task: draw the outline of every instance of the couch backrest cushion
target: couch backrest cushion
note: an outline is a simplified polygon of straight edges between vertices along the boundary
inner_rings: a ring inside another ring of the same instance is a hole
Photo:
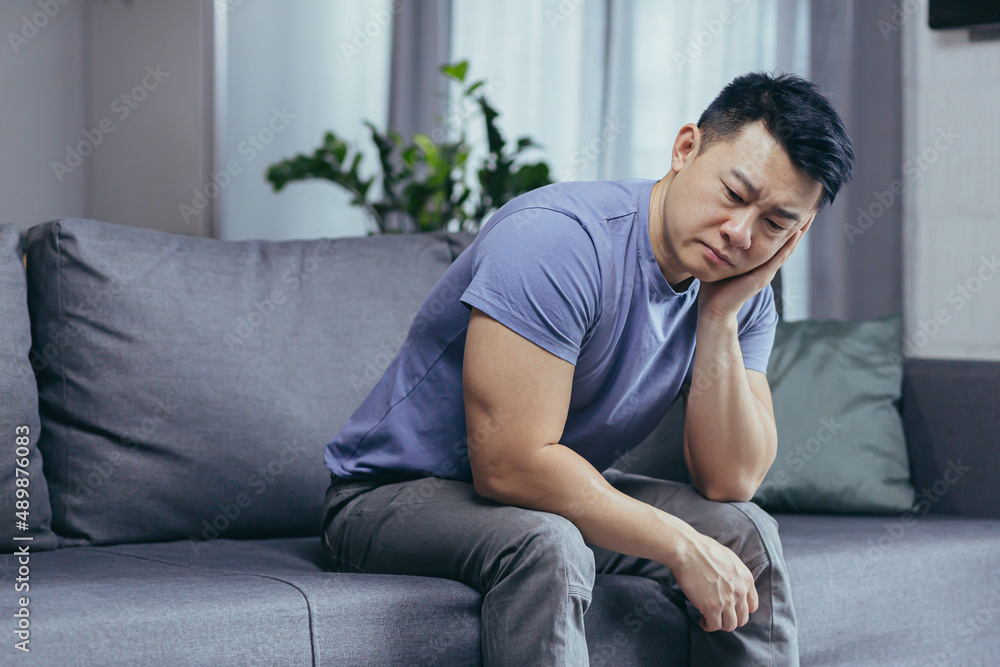
[[[752,500],[769,512],[898,515],[910,509],[914,502],[904,428],[899,410],[903,380],[901,360],[902,316],[897,314],[864,320],[806,320],[779,323],[767,369],[778,435],[777,456]]]
[[[37,387],[29,357],[31,334],[26,293],[25,269],[19,249],[20,233],[17,226],[10,224],[0,224],[0,517],[0,553],[11,553],[27,545],[31,551],[53,549],[58,545],[51,527],[52,516],[42,458],[37,446],[40,433]],[[14,540],[14,536],[33,538],[29,540]],[[22,519],[26,528],[20,528]]]
[[[778,433],[778,456],[752,500],[769,512],[802,512],[852,514],[898,514],[910,509],[914,502],[903,422],[899,410],[903,386],[900,359],[902,318],[896,315],[861,321],[811,320],[779,321],[767,371]],[[683,454],[684,401],[678,396],[656,429],[638,447],[622,456],[612,467],[623,471],[687,483],[691,482]]]
[[[67,545],[190,539],[245,538],[318,535],[322,500],[331,478],[323,462],[324,447],[368,393],[399,349],[420,304],[459,251],[445,232],[280,242],[252,241],[231,242],[178,235],[85,219],[67,219],[31,228],[28,234],[28,282],[43,431],[40,446],[52,472],[53,527]]]
[[[934,513],[958,514],[963,516],[1000,519],[1000,373],[1000,361],[910,358],[906,361],[902,408],[911,465],[913,485],[918,491],[914,514]]]

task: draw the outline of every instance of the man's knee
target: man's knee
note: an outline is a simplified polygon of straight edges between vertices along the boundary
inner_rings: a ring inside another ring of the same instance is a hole
[[[718,529],[721,534],[721,539],[717,539],[738,554],[745,563],[755,560],[759,561],[765,554],[769,561],[780,548],[777,520],[753,502],[728,502],[720,504],[720,525]]]
[[[570,520],[560,515],[547,512],[540,512],[540,521],[536,524],[535,535],[544,537],[544,541],[549,541],[556,545],[566,561],[579,564],[590,571],[591,584],[594,576],[595,568],[594,553],[587,545],[578,527]]]
[[[755,550],[760,549],[767,553],[769,560],[774,561],[781,559],[781,538],[778,533],[778,521],[754,502],[731,503],[747,518],[745,523],[748,542],[754,543]]]
[[[735,502],[730,504],[734,505],[750,519],[760,531],[766,533],[768,537],[772,536],[777,537],[778,533],[778,524],[776,519],[754,502]]]
[[[595,582],[596,568],[594,553],[586,543],[580,531],[572,521],[558,514],[533,510],[523,510],[517,522],[519,534],[523,537],[520,548],[526,558],[549,563],[553,570],[568,575],[570,585],[591,590]]]

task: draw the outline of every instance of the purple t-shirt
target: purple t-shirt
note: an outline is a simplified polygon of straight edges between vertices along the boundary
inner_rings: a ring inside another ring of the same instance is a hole
[[[650,196],[655,180],[631,179],[616,181],[557,183],[529,192],[505,204],[483,225],[471,245],[449,266],[418,310],[401,348],[371,392],[327,446],[323,462],[337,476],[347,478],[406,478],[432,476],[472,482],[462,386],[464,344],[472,305],[553,354],[575,365],[569,410],[561,442],[603,472],[656,428],[684,386],[690,386],[695,347],[699,280],[693,278],[685,291],[675,292],[661,272],[653,254],[648,229]],[[770,284],[744,304],[738,314],[738,337],[745,367],[765,373],[778,320]]]

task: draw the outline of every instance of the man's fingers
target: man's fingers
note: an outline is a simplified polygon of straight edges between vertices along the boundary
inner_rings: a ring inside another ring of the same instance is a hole
[[[779,267],[790,257],[802,235],[802,230],[797,230],[785,243],[779,251],[778,251],[764,264],[760,268],[765,269],[768,276],[767,282],[771,282]]]
[[[787,254],[791,254],[794,250],[802,236],[802,230],[797,230],[791,237],[786,245],[787,249]]]
[[[738,603],[736,607],[737,627],[742,627],[748,622],[750,610],[749,611],[747,598],[743,598]]]
[[[751,586],[750,591],[749,589],[748,594],[749,612],[751,613],[755,612],[759,606],[759,600],[757,592],[755,586]]]
[[[739,604],[736,609],[728,608],[723,611],[721,620],[720,629],[727,632],[731,632],[740,626],[738,614],[738,610]]]
[[[778,268],[788,260],[793,252],[802,236],[802,231],[798,230],[786,242],[781,251],[775,254],[771,261],[776,263],[774,270],[771,274],[772,279]]]

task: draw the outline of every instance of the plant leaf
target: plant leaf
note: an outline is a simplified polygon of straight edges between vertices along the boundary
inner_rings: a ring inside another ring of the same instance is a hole
[[[443,74],[448,77],[463,83],[466,73],[468,65],[468,60],[464,60],[457,63],[444,65],[440,69]]]

